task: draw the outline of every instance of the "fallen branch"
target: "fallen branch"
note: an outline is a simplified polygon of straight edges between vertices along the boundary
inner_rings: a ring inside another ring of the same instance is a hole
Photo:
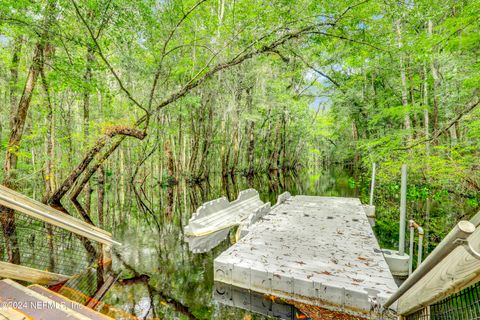
[[[79,177],[86,169],[93,159],[112,138],[118,135],[134,137],[140,140],[144,139],[146,135],[144,131],[129,127],[121,126],[114,126],[106,129],[104,134],[86,154],[80,163],[63,182],[51,196],[44,201],[46,203],[50,205],[53,204],[59,204],[61,199],[70,189]]]

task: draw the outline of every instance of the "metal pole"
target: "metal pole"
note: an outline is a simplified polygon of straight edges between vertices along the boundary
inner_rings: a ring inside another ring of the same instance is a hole
[[[376,169],[376,163],[373,163],[372,166],[372,176],[371,181],[370,198],[369,205],[372,206],[373,206],[373,201],[375,185]]]
[[[405,249],[406,215],[406,205],[407,183],[407,165],[402,163],[401,174],[401,191],[400,214],[400,219],[399,242],[399,255],[403,256],[405,253]]]
[[[414,247],[414,227],[413,222],[411,219],[409,222],[410,233],[409,246],[409,276],[412,274],[413,270],[413,257],[414,251],[413,253]]]
[[[419,267],[422,262],[423,250],[423,234],[419,233],[418,251],[417,268]]]

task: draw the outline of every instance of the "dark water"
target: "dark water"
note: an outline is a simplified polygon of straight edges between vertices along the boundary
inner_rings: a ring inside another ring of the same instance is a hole
[[[274,204],[278,195],[287,190],[292,194],[341,196],[346,197],[359,197],[365,202],[368,195],[368,181],[362,181],[344,168],[334,168],[313,174],[306,173],[297,175],[263,176],[250,180],[240,177],[226,181],[221,179],[212,179],[207,183],[191,186],[184,183],[173,187],[158,187],[150,205],[153,212],[136,212],[116,218],[117,223],[113,231],[116,238],[125,245],[118,249],[118,254],[114,261],[114,267],[118,270],[122,270],[122,279],[109,294],[105,302],[114,307],[141,318],[171,319],[267,319],[266,317],[219,304],[213,298],[213,259],[230,245],[228,239],[209,253],[195,254],[189,252],[188,246],[183,240],[183,228],[192,214],[202,203],[225,195],[231,200],[236,198],[240,190],[252,187],[258,190],[263,201],[269,201]],[[381,195],[392,191],[380,189],[378,210],[380,221],[376,231],[380,236],[380,242],[385,246],[395,247],[398,234],[396,218],[398,210],[396,194]],[[433,205],[431,220],[438,224],[444,218],[435,216],[441,208],[443,213],[456,205],[454,201],[448,205]],[[458,216],[472,213],[463,211],[454,216],[452,223],[447,223],[443,229],[436,230],[432,237],[434,243],[443,237]],[[423,221],[425,217],[420,214],[424,209],[420,200],[411,201],[409,209]]]

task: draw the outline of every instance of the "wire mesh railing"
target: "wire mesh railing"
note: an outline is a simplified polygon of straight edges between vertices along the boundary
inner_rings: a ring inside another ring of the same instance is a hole
[[[434,304],[406,317],[406,320],[480,320],[480,282],[479,282]]]
[[[88,303],[91,298],[93,298],[99,287],[101,287],[103,281],[100,281],[98,275],[99,270],[90,266],[81,273],[74,276],[65,283],[58,291],[61,294],[71,299],[84,305]]]
[[[0,261],[12,263],[40,270],[66,275],[73,275],[80,272],[96,261],[101,250],[100,244],[89,240],[83,237],[61,228],[35,218],[16,212],[12,212],[9,219],[8,223],[3,223],[2,230],[3,231],[0,235]]]
[[[0,185],[0,223],[1,227],[0,238],[0,277],[47,285],[55,285],[64,283],[74,275],[79,274],[90,267],[96,267],[100,286],[103,276],[109,271],[111,264],[111,246],[119,243],[114,241],[110,233],[96,227],[5,187]]]

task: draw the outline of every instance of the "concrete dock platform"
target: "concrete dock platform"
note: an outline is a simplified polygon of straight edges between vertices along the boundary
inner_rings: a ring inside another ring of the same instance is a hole
[[[384,302],[396,291],[397,287],[371,228],[360,199],[350,198],[294,196],[277,206],[250,228],[247,235],[214,260],[214,280],[220,282],[262,293],[315,305],[349,314],[372,318],[377,317],[380,313]]]

